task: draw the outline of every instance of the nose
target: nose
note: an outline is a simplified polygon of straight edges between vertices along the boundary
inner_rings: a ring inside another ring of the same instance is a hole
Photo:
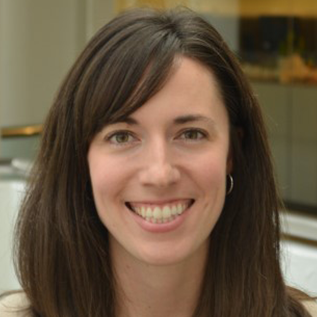
[[[146,153],[143,153],[143,157],[141,170],[139,176],[140,182],[144,185],[160,187],[167,187],[172,185],[178,182],[180,178],[180,172],[174,161],[173,155],[169,149],[168,145],[164,142],[156,142],[146,150]]]

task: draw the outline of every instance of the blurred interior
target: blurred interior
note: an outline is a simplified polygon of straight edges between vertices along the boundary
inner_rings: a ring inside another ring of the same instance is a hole
[[[317,294],[317,93],[317,0],[311,0],[160,0],[55,0],[50,2],[38,0],[0,0],[0,210],[0,271],[12,272],[0,280],[0,291],[17,286],[10,260],[11,253],[9,245],[14,221],[32,162],[36,156],[44,120],[55,94],[65,74],[87,42],[97,29],[121,11],[131,7],[147,5],[158,8],[169,8],[179,5],[185,5],[196,11],[217,28],[236,54],[260,101],[267,124],[278,180],[283,198],[289,211],[282,212],[285,256],[283,260],[286,278],[291,284],[300,285],[309,292]]]

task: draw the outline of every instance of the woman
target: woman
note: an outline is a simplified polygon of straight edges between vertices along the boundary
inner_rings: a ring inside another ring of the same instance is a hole
[[[20,213],[17,228],[17,266],[24,294],[5,297],[2,307],[27,308],[29,316],[177,316],[233,316],[250,317],[317,316],[315,304],[303,295],[285,286],[279,263],[279,210],[282,206],[277,193],[265,128],[258,103],[234,56],[216,30],[190,10],[163,12],[137,9],[120,15],[101,29],[86,47],[63,83],[45,124],[40,152],[33,173],[33,178]],[[2,308],[2,314],[10,308]]]

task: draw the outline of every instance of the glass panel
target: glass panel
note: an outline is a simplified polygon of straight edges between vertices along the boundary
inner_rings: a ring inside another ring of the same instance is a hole
[[[271,0],[267,1],[242,0],[240,8],[241,17],[240,30],[240,55],[243,61],[245,70],[250,77],[257,80],[272,80],[283,83],[299,82],[306,84],[317,84],[317,3],[315,0],[297,1],[282,0],[276,1]]]

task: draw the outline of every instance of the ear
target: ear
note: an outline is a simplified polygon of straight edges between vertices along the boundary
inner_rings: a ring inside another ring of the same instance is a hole
[[[228,152],[227,162],[227,166],[226,170],[227,174],[231,174],[232,173],[234,169],[233,162],[233,153],[232,144],[230,144],[229,153]],[[241,144],[244,136],[244,132],[242,128],[236,128],[235,134],[236,132],[236,137],[234,138],[237,142]],[[232,140],[231,141],[232,143]]]
[[[232,152],[231,147],[230,147],[227,159],[226,170],[226,174],[231,174],[233,170],[233,163]]]

